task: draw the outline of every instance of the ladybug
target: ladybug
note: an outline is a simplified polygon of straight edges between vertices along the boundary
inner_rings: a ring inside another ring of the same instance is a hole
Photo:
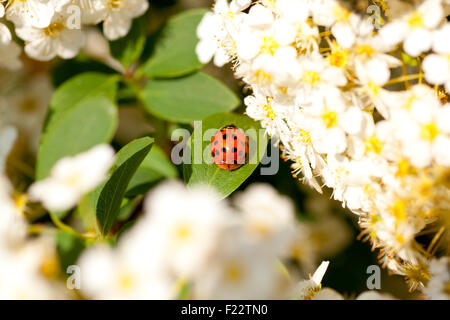
[[[248,139],[244,132],[239,128],[233,125],[229,125],[221,128],[212,138],[211,143],[211,155],[216,165],[224,170],[231,171],[238,169],[247,161],[248,155]]]

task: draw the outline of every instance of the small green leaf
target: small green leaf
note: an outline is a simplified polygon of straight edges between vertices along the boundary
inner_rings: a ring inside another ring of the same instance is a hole
[[[110,177],[99,187],[94,191],[94,195],[99,195],[95,203],[96,213],[100,228],[100,230],[104,235],[108,233],[111,227],[116,220],[119,213],[123,198],[128,185],[139,166],[149,152],[154,141],[152,138],[144,137],[133,141],[126,145],[117,153],[114,165],[111,169]]]
[[[401,57],[404,63],[409,66],[417,66],[417,62],[418,63],[416,58],[411,57],[407,54],[403,52],[401,52]]]
[[[154,183],[164,178],[176,178],[178,175],[176,168],[170,161],[161,148],[156,145],[154,145],[149,153],[143,161],[129,183],[126,195],[130,197],[137,195],[146,193]]]
[[[56,235],[56,240],[57,250],[59,257],[61,267],[61,271],[66,275],[67,268],[71,265],[75,264],[79,256],[85,247],[84,240],[66,232],[62,231],[58,231]]]
[[[268,143],[266,135],[257,122],[248,117],[242,115],[227,113],[223,113],[214,115],[204,119],[200,126],[195,127],[193,133],[188,142],[190,147],[192,164],[183,164],[184,179],[188,186],[203,184],[215,187],[223,197],[227,196],[240,186],[252,173],[256,168],[264,155]],[[213,162],[210,153],[211,138],[218,130],[227,125],[234,125],[244,131],[247,135],[249,146],[249,158],[248,162],[238,169],[233,171],[227,171],[218,167]],[[200,159],[201,163],[196,163],[196,159]]]
[[[128,199],[126,198],[122,199],[124,200],[121,206],[119,213],[117,217],[117,221],[125,221],[129,219],[137,207],[141,202],[143,198],[143,196],[138,196],[133,199]]]
[[[56,119],[50,118],[51,122],[47,125],[45,133],[42,136],[38,154],[36,170],[36,179],[39,180],[48,176],[51,169],[57,161],[64,157],[73,156],[79,153],[87,150],[99,144],[110,142],[115,132],[117,126],[118,118],[117,108],[112,101],[104,97],[92,97],[90,98],[82,99],[79,103],[59,115]]]
[[[105,97],[114,102],[117,89],[118,76],[92,72],[80,74],[63,83],[54,93],[51,100],[46,123],[45,128],[48,126],[49,122],[53,121],[66,111],[72,108],[76,105],[85,100],[94,97]]]
[[[241,102],[234,93],[220,81],[202,72],[198,72],[185,77],[168,80],[150,80],[145,87],[142,93],[142,97],[146,110],[151,113],[164,119],[176,122],[188,123],[196,120],[200,120],[210,115],[217,113],[230,111],[236,108]]]
[[[113,74],[117,74],[117,71],[106,65],[93,59],[82,53],[81,53],[74,58],[67,60],[61,60],[56,63],[52,68],[51,72],[52,76],[52,81],[55,87],[59,87],[65,82],[81,74],[88,72],[90,73],[95,72],[112,75]]]
[[[142,53],[145,45],[146,39],[145,16],[134,20],[130,31],[127,36],[119,39],[115,41],[110,42],[110,49],[112,56],[116,58],[127,69],[130,65],[138,60]]]
[[[144,74],[149,77],[176,77],[184,75],[199,69],[202,65],[196,56],[195,48],[199,40],[196,35],[196,29],[207,9],[196,9],[183,12],[172,17],[163,28],[160,35],[157,38],[153,54],[146,63],[143,68]]]

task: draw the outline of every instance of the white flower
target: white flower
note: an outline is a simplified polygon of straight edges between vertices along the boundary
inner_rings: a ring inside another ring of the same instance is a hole
[[[296,295],[296,299],[303,300],[310,300],[320,291],[321,287],[321,283],[324,276],[329,265],[329,261],[323,261],[309,280],[304,280],[299,283],[297,289]]]
[[[403,109],[393,114],[394,120],[398,127],[398,133],[401,140],[404,153],[409,159],[414,166],[421,168],[428,166],[433,160],[440,165],[450,166],[450,125],[450,104],[441,106],[439,101],[430,88],[418,84],[414,89],[413,95],[407,102],[407,109]]]
[[[426,286],[423,290],[424,294],[430,299],[435,300],[450,300],[450,294],[448,290],[450,284],[450,259],[448,256],[438,259],[434,259],[430,262],[429,267],[430,274],[431,276],[429,281]]]
[[[229,61],[229,57],[226,50],[221,44],[224,40],[226,33],[224,29],[223,22],[221,17],[212,13],[206,13],[199,25],[197,29],[197,35],[200,40],[196,47],[196,52],[201,63],[207,64],[214,56],[214,64],[220,67]]]
[[[228,219],[229,209],[220,201],[220,197],[213,190],[199,187],[188,190],[182,184],[175,182],[169,182],[153,191],[147,199],[145,206],[146,218],[142,222],[144,230],[153,237],[165,253],[166,264],[170,270],[180,276],[187,276],[191,274],[209,258]]]
[[[112,164],[114,153],[112,148],[108,145],[99,145],[85,152],[79,154],[73,157],[67,157],[60,160],[54,165],[48,178],[34,183],[29,190],[29,194],[32,199],[42,202],[47,209],[57,211],[68,210],[78,203],[82,196],[92,190],[105,179],[106,175]]]
[[[441,4],[441,0],[426,0],[414,11],[407,14],[401,19],[389,23],[380,30],[380,34],[387,45],[394,45],[404,40],[403,47],[406,53],[413,57],[415,57],[430,49],[432,44],[432,30],[439,25],[443,17],[443,10]]]
[[[450,45],[449,47],[448,42],[443,39],[450,39],[450,23],[446,23],[441,29],[433,33],[434,39],[433,48],[436,53],[427,55],[424,60],[422,65],[425,75],[425,79],[430,83],[439,85],[443,84],[446,90],[450,92]]]
[[[348,107],[346,103],[341,96],[339,91],[330,89],[323,97],[317,96],[311,107],[304,110],[307,117],[304,121],[304,126],[310,135],[316,151],[320,153],[334,154],[344,152],[347,147],[347,138],[346,134],[358,134],[362,129],[363,112],[358,107],[354,106]]]
[[[9,4],[6,12],[6,16],[9,20],[13,21],[16,27],[20,27],[29,26],[37,28],[44,28],[49,26],[55,11],[54,9],[53,2],[49,0],[25,0],[23,1],[13,1]]]
[[[295,208],[289,198],[279,195],[269,184],[253,184],[244,191],[238,194],[234,198],[234,203],[240,210],[243,220],[244,227],[253,239],[254,237],[257,242],[263,243],[266,249],[280,255],[285,253],[289,244],[293,238],[293,227],[295,224]]]
[[[7,178],[0,174],[0,250],[3,245],[12,246],[24,240],[27,230],[27,224],[25,219],[15,202],[13,201],[11,191],[12,193],[11,186]]]
[[[83,43],[83,34],[81,30],[77,29],[72,29],[67,26],[67,14],[55,13],[49,25],[45,27],[41,28],[26,25],[16,28],[16,32],[19,37],[26,41],[25,52],[31,57],[37,60],[47,61],[52,59],[57,56],[66,59],[70,59],[77,55]]]
[[[137,250],[135,246],[119,243],[119,247],[115,249],[105,246],[96,246],[84,252],[78,261],[81,271],[81,289],[84,294],[93,299],[170,299],[174,298],[174,290],[173,285],[167,276],[160,272],[159,267],[159,261],[152,251],[152,246],[148,246],[145,252]]]
[[[52,239],[40,237],[35,240],[28,242],[22,246],[10,249],[0,247],[0,277],[0,299],[22,300],[33,299],[40,299],[45,300],[70,298],[66,290],[62,285],[47,278],[46,271],[53,271],[55,267],[59,267],[56,257]],[[48,274],[48,276],[56,276],[53,274]]]
[[[239,228],[228,230],[226,235],[218,245],[209,263],[197,271],[193,286],[194,294],[197,299],[272,299],[282,297],[289,293],[289,289],[281,293],[277,291],[281,285],[282,275],[275,262],[275,257],[265,250],[265,246],[256,246],[248,243],[247,239]]]
[[[148,10],[148,0],[94,0],[92,3],[92,7],[87,12],[86,21],[96,24],[103,20],[103,32],[108,40],[116,40],[124,36],[129,32],[131,25],[133,19],[142,15]]]

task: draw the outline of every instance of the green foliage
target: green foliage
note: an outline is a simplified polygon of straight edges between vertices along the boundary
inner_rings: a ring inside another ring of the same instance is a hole
[[[142,53],[145,45],[146,39],[145,16],[134,20],[130,31],[127,36],[111,42],[109,43],[110,47],[111,55],[117,59],[126,69],[133,63],[137,61]]]
[[[227,113],[222,113],[211,116],[203,120],[202,125],[195,128],[193,134],[189,140],[188,145],[190,145],[192,165],[184,164],[183,169],[184,179],[188,186],[200,184],[212,186],[224,197],[228,196],[246,180],[256,168],[264,155],[267,144],[267,137],[259,132],[260,127],[258,123],[247,117],[242,115]],[[231,171],[227,171],[220,168],[213,163],[209,150],[212,137],[219,128],[232,124],[240,128],[247,134],[250,148],[249,153],[249,161],[237,170]],[[203,153],[203,158],[202,163],[196,164],[194,162],[197,157],[199,158]],[[208,134],[204,133],[208,130]]]
[[[59,116],[64,114],[68,110],[87,99],[94,97],[105,97],[115,102],[115,98],[117,89],[118,76],[92,72],[86,72],[78,75],[63,83],[54,93],[50,102],[46,120],[43,131],[46,132],[46,129],[50,122],[55,121]]]
[[[41,139],[38,155],[36,171],[36,179],[39,180],[48,176],[51,169],[57,161],[64,157],[73,156],[79,153],[87,150],[99,144],[111,141],[116,129],[118,120],[117,109],[114,103],[110,100],[104,97],[91,97],[82,100],[71,108],[55,113],[54,117],[50,116]]]
[[[59,256],[61,271],[65,274],[68,266],[73,265],[76,263],[78,257],[85,247],[84,240],[80,238],[66,232],[62,231],[58,231],[56,234],[56,239],[57,251]]]
[[[122,201],[129,183],[139,166],[149,152],[154,141],[152,138],[144,137],[133,141],[126,145],[117,153],[115,161],[110,173],[110,177],[100,186],[94,192],[96,200],[94,205],[101,233],[105,235],[108,233],[112,225],[116,220],[121,208]]]
[[[406,65],[411,66],[417,66],[418,64],[418,62],[416,58],[411,57],[407,54],[403,52],[401,52],[401,58]]]
[[[162,149],[156,145],[154,145],[149,153],[143,161],[131,180],[128,186],[126,196],[133,196],[146,193],[155,182],[165,178],[176,178],[178,175],[176,168],[164,153]]]
[[[200,120],[212,114],[234,110],[241,103],[236,95],[220,81],[202,72],[198,72],[188,76],[176,79],[158,80],[150,80],[145,87],[142,93],[142,98],[146,109],[151,113],[161,118],[176,122],[187,123],[196,120]]]
[[[152,78],[157,77],[176,77],[184,75],[199,69],[202,65],[198,59],[195,50],[198,40],[196,33],[197,27],[203,16],[207,11],[207,9],[195,9],[182,12],[172,17],[166,24],[160,32],[156,39],[153,53],[143,67],[143,71],[145,75]]]

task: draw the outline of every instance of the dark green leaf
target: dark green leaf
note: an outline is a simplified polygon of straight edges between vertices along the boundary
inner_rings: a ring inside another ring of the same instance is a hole
[[[143,67],[144,74],[149,77],[176,77],[187,74],[198,69],[202,66],[196,55],[195,48],[199,40],[196,35],[196,29],[203,16],[207,11],[207,9],[195,9],[193,10],[185,11],[171,18],[164,27],[157,39],[153,54]]]
[[[39,180],[48,176],[53,165],[63,157],[72,156],[89,149],[98,144],[110,142],[116,130],[118,119],[117,108],[112,101],[104,97],[91,97],[80,100],[80,102],[64,112],[61,112],[56,119],[51,118],[41,139],[36,168],[36,179]]]
[[[58,231],[56,235],[56,239],[57,249],[60,261],[61,268],[63,273],[65,274],[67,270],[68,266],[75,264],[80,254],[84,250],[85,246],[84,240],[80,238],[66,232],[62,231]]]
[[[161,148],[156,145],[154,145],[149,153],[139,167],[128,186],[127,192],[127,196],[133,196],[146,193],[154,183],[164,178],[177,178],[178,173],[175,167],[166,156]]]
[[[198,72],[185,77],[168,80],[152,80],[147,83],[142,94],[142,98],[146,109],[151,113],[161,118],[177,122],[187,123],[196,120],[200,120],[212,114],[234,110],[239,105],[240,101],[234,93],[220,81],[202,72]]]
[[[100,228],[100,231],[104,234],[108,233],[112,225],[117,219],[125,192],[130,181],[141,163],[150,151],[154,140],[148,137],[144,137],[133,141],[126,145],[117,153],[114,165],[113,165],[109,179],[100,186],[93,194],[98,194],[98,199],[95,203],[96,213]]]
[[[190,145],[192,164],[183,164],[184,179],[188,186],[203,184],[215,187],[223,197],[227,196],[240,186],[252,173],[256,168],[264,155],[267,145],[267,138],[257,122],[248,117],[242,115],[227,113],[213,115],[204,119],[200,125],[196,127],[188,143]],[[228,171],[221,169],[213,163],[209,150],[212,136],[221,128],[227,125],[234,125],[241,129],[247,134],[249,145],[249,161],[237,170],[232,171]],[[201,163],[195,164],[193,160],[197,158],[202,159]]]

